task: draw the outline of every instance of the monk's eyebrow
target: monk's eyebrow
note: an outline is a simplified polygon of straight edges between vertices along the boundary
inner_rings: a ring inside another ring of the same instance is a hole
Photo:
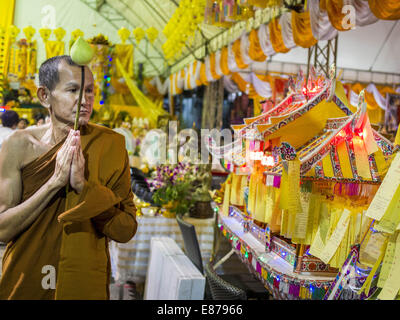
[[[79,87],[79,84],[78,83],[74,81],[72,81],[68,82],[65,86],[67,87],[71,86],[72,87]]]

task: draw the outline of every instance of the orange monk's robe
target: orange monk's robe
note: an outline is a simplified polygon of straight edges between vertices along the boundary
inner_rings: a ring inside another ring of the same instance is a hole
[[[130,185],[130,169],[123,136],[107,128],[90,124],[81,129],[81,145],[86,162],[85,169],[85,177],[87,181],[82,192],[78,195],[72,188],[66,195],[66,188],[61,189],[50,201],[38,218],[24,231],[8,243],[3,258],[3,269],[0,284],[0,299],[109,299],[110,262],[108,244],[110,239],[119,242],[127,242],[133,237],[137,230],[136,210]],[[52,175],[54,171],[57,152],[62,145],[62,141],[48,152],[22,168],[23,202],[33,195]],[[51,279],[51,269],[55,270],[55,284]]]

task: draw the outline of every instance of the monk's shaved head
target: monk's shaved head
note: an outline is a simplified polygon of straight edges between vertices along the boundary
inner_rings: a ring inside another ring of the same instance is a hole
[[[39,70],[39,85],[47,88],[52,92],[60,80],[59,69],[59,64],[64,61],[71,66],[75,66],[79,67],[79,65],[73,62],[72,58],[67,55],[63,55],[59,56],[56,56],[49,59],[42,63]]]

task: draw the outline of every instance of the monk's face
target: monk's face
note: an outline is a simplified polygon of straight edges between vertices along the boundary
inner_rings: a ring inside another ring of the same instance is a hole
[[[73,126],[76,115],[81,84],[81,68],[76,66],[72,66],[64,61],[61,61],[58,66],[59,70],[59,82],[50,94],[50,104],[51,112],[57,121]],[[79,125],[87,125],[93,110],[94,96],[94,79],[92,73],[88,67],[85,67],[85,76],[84,89],[82,97],[81,107],[79,121]]]

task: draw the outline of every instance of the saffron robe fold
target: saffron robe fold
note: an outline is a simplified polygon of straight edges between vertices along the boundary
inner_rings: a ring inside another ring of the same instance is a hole
[[[25,230],[8,243],[3,258],[3,269],[0,284],[0,299],[109,299],[110,262],[108,244],[110,239],[120,242],[128,242],[137,231],[136,209],[133,203],[133,196],[130,185],[130,171],[128,157],[123,136],[107,128],[92,124],[88,125],[81,129],[81,141],[85,162],[85,176],[86,182],[83,190],[79,195],[71,188],[67,195],[65,187],[59,190],[36,220]],[[23,190],[21,202],[25,201],[50,179],[55,169],[57,153],[64,141],[62,141],[45,154],[31,162],[22,169],[22,182]],[[55,289],[52,285],[49,268],[54,267],[56,279]]]

